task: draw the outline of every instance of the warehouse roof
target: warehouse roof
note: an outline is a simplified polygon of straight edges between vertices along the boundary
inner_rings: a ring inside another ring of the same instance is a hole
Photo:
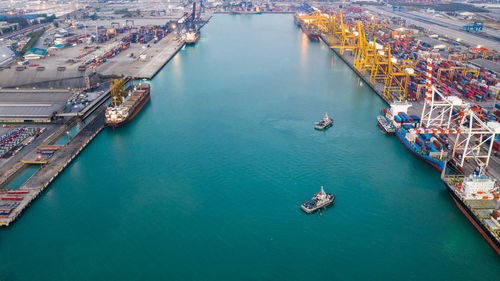
[[[3,63],[8,61],[12,59],[15,55],[13,51],[12,51],[8,48],[2,45],[0,45],[0,65],[4,64]]]
[[[447,47],[451,46],[446,42],[433,38],[425,36],[420,37],[414,38],[417,40],[425,43],[433,47],[434,48],[437,46],[441,45],[445,45]]]
[[[479,67],[481,67],[487,69],[496,73],[500,74],[500,63],[489,60],[479,58],[469,61],[473,64]]]

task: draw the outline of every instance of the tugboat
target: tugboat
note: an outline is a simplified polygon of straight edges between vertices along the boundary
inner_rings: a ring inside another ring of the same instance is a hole
[[[386,134],[390,135],[394,135],[395,133],[395,129],[393,125],[387,120],[385,116],[379,115],[378,117],[377,115],[378,125]]]
[[[328,116],[326,112],[325,115],[320,121],[315,124],[314,128],[317,130],[323,130],[328,128],[332,126],[333,124],[333,119],[329,117]]]
[[[321,187],[321,191],[319,193],[315,194],[313,198],[310,200],[302,204],[301,207],[302,210],[307,213],[312,213],[333,203],[335,199],[334,195],[330,193],[325,193],[325,192],[322,185]]]

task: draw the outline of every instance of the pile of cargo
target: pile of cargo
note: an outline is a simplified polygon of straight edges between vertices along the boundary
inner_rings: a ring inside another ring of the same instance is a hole
[[[454,61],[441,61],[432,64],[433,72],[433,83],[439,91],[446,96],[450,95],[454,95],[470,101],[487,101],[495,97],[498,93],[500,86],[496,78],[485,70],[472,68],[470,65],[460,64]],[[427,62],[421,59],[417,61],[414,69],[416,76],[411,77],[408,91],[408,95],[417,99],[423,98],[424,92],[424,88],[418,85],[425,85],[425,77]]]
[[[4,191],[0,191],[0,218],[6,218],[20,203],[24,198],[23,196],[28,194],[30,192],[26,190],[6,190]]]
[[[81,66],[86,68],[91,67],[96,67],[101,65],[107,61],[108,60],[114,57],[130,47],[130,43],[122,43],[117,47],[110,50],[103,55],[97,57],[82,64]]]
[[[457,42],[434,35],[425,33],[422,29],[415,26],[406,25],[405,20],[397,18],[376,18],[362,14],[356,14],[352,9],[346,8],[344,12],[344,22],[346,26],[357,27],[357,21],[360,20],[366,32],[366,38],[375,39],[377,43],[383,46],[390,46],[391,54],[397,61],[408,60],[414,60],[414,75],[410,76],[406,96],[411,100],[419,100],[423,98],[426,73],[427,58],[433,59],[433,85],[445,95],[454,95],[473,102],[484,102],[496,97],[499,93],[500,85],[497,78],[485,69],[481,69],[462,61],[479,57],[490,58],[498,54],[493,51],[482,48],[475,48],[471,49],[461,45]],[[422,38],[424,35],[432,38],[437,42],[442,41],[444,46],[437,49]]]
[[[0,218],[6,218],[19,204],[19,202],[17,201],[11,201],[4,200],[0,201]]]
[[[399,112],[397,116],[396,114],[394,117],[394,120],[398,123],[404,124],[413,123],[419,123],[421,118],[415,115],[408,116],[407,114],[403,112]]]

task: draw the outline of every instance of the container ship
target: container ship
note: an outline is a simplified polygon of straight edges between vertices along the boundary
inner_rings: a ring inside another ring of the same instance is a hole
[[[319,30],[313,25],[309,23],[305,22],[304,21],[301,25],[301,27],[303,31],[310,39],[315,41],[319,41],[320,35],[321,35],[321,31]]]
[[[195,31],[188,31],[190,32],[186,33],[186,37],[185,40],[186,44],[190,45],[194,44],[198,41],[200,36],[200,32],[199,31],[193,32]]]
[[[107,108],[105,114],[105,121],[107,125],[113,127],[111,128],[116,128],[127,123],[133,119],[140,111],[143,107],[150,99],[150,83],[139,83],[139,85],[132,85],[128,90],[125,96],[120,98],[123,100],[116,102]]]
[[[449,159],[448,146],[448,142],[445,137],[437,134],[431,134],[419,133],[420,118],[414,115],[408,116],[407,111],[411,104],[398,102],[391,104],[390,109],[384,109],[380,112],[394,128],[396,136],[405,146],[409,150],[414,154],[441,172],[444,168],[446,163]]]
[[[302,14],[296,13],[294,15],[294,22],[297,26],[301,26],[302,24],[302,19],[301,21],[300,16],[302,16]]]
[[[500,256],[500,200],[500,190],[496,185],[495,180],[484,175],[473,174],[468,177],[449,175],[443,177],[443,181],[449,192],[454,202],[472,224],[495,251]]]

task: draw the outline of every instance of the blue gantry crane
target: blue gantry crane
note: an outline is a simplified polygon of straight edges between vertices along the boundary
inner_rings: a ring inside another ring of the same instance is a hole
[[[472,31],[477,32],[481,30],[482,32],[484,25],[484,23],[482,22],[476,21],[471,25],[465,25],[463,28],[466,30],[464,31],[470,32]]]

